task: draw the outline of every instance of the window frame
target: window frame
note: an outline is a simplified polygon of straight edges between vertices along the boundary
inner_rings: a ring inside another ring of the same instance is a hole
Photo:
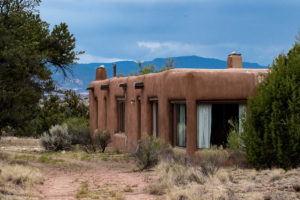
[[[199,129],[198,120],[198,105],[203,104],[210,104],[213,108],[213,105],[220,104],[236,104],[238,107],[239,110],[240,105],[244,105],[247,106],[247,99],[237,99],[235,100],[198,100],[196,101],[197,117],[196,119],[197,123],[196,122],[197,130],[197,136],[196,134],[197,140],[197,149],[203,149],[198,147],[198,127]],[[211,123],[211,127],[213,124],[213,113],[211,113],[212,120]],[[240,130],[240,115],[238,115],[239,127]],[[211,144],[212,136],[212,132],[211,135],[210,142]],[[211,145],[213,145],[212,143]]]
[[[172,124],[172,142],[173,146],[181,148],[186,148],[187,144],[187,130],[186,132],[187,126],[187,109],[186,100],[171,100],[170,102],[172,106],[171,118]],[[185,105],[185,144],[184,146],[180,146],[178,137],[179,133],[178,126],[180,114],[179,113],[180,105],[183,105],[181,104]]]

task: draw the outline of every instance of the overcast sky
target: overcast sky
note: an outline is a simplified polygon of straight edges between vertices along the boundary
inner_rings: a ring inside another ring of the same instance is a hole
[[[226,60],[228,54],[235,51],[243,54],[244,61],[252,62],[267,65],[281,52],[286,52],[291,48],[300,29],[300,0],[43,0],[40,9],[41,18],[52,25],[65,21],[69,26],[70,31],[74,34],[77,40],[77,49],[86,51],[85,55],[81,56],[80,63],[101,62],[112,62],[118,60],[151,60],[158,57],[168,57],[190,55],[215,58]]]

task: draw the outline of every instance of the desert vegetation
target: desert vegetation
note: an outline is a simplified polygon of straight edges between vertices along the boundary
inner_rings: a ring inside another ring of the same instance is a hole
[[[300,33],[295,43],[286,55],[282,53],[275,59],[269,69],[269,73],[266,77],[262,77],[262,82],[259,84],[257,94],[248,100],[247,116],[244,125],[244,142],[248,160],[251,165],[258,169],[263,168],[280,167],[286,169],[299,167],[300,161],[300,105],[300,62],[299,58],[300,54]]]
[[[146,189],[151,194],[160,196],[166,194],[171,199],[188,199],[192,200],[205,199],[223,200],[242,199],[255,199],[259,200],[272,199],[297,199],[300,197],[297,191],[299,175],[299,169],[295,169],[287,172],[281,169],[264,170],[258,171],[253,169],[245,168],[226,167],[216,166],[207,170],[207,167],[196,165],[189,163],[183,164],[163,161],[154,169],[158,175],[157,179]]]
[[[263,170],[256,170],[252,168],[251,164],[247,162],[246,153],[242,151],[241,138],[235,135],[227,141],[232,143],[227,146],[235,148],[231,148],[224,149],[215,147],[199,151],[192,157],[186,155],[182,150],[164,145],[156,138],[146,136],[140,141],[138,150],[134,157],[137,159],[137,165],[140,170],[146,170],[152,167],[155,174],[146,190],[149,194],[158,196],[158,199],[186,200],[211,199],[215,200],[250,199],[264,200],[267,199],[298,199],[300,195],[298,191],[299,181],[299,168],[288,171],[279,168],[275,168]],[[233,123],[233,127],[229,135],[236,134],[237,129]]]
[[[185,199],[211,199],[215,200],[226,199],[256,199],[260,200],[271,199],[299,199],[300,195],[300,172],[299,167],[288,171],[278,168],[262,170],[255,170],[249,165],[243,152],[214,147],[214,148],[200,151],[193,157],[189,157],[181,150],[167,146],[157,139],[145,136],[140,144],[150,148],[141,148],[138,155],[131,155],[118,150],[113,150],[109,146],[103,154],[101,148],[94,152],[87,152],[77,145],[72,145],[71,150],[47,151],[39,145],[39,139],[27,138],[4,137],[0,140],[1,150],[1,177],[0,194],[2,199],[33,199],[50,198],[62,199],[67,196],[71,199],[160,199],[172,200]],[[149,152],[156,152],[156,158],[148,157],[148,161],[138,161],[140,155],[145,155]]]
[[[1,151],[0,154],[0,199],[25,199],[30,196],[34,198],[32,187],[37,184],[39,185],[44,183],[44,177],[42,172],[39,168],[29,165],[27,161],[32,158],[27,157],[23,159],[18,159],[21,158],[17,156],[14,158],[10,155]]]

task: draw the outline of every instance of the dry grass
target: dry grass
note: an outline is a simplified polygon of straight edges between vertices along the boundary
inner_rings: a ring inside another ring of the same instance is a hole
[[[0,165],[2,171],[1,176],[5,182],[11,182],[15,184],[16,185],[24,186],[29,185],[27,184],[32,185],[36,183],[41,185],[44,181],[43,176],[39,169],[33,167],[15,164],[12,165],[8,164],[2,163]]]
[[[282,169],[273,169],[275,170],[267,171],[265,172],[268,173],[270,178],[270,182],[273,182],[278,181],[282,178],[284,177],[285,171]]]
[[[3,146],[31,146],[38,147],[39,145],[39,140],[34,138],[25,138],[9,137],[2,137],[0,141],[0,145]]]
[[[281,169],[277,169],[257,171],[250,169],[244,169],[233,167],[220,167],[215,174],[208,175],[203,172],[200,166],[185,165],[169,162],[162,162],[156,167],[155,171],[158,176],[156,180],[146,189],[150,194],[157,195],[162,195],[166,194],[171,200],[197,200],[201,199],[220,200],[236,200],[240,199],[253,200],[274,200],[289,199],[293,200],[300,199],[300,168],[292,170],[287,172]]]
[[[5,151],[23,152],[24,153],[40,152],[43,150],[40,146],[39,143],[39,139],[30,138],[26,138],[8,137],[1,137],[0,142],[0,150]]]
[[[21,164],[16,164],[19,162],[15,162],[13,158],[1,152],[0,167],[0,199],[25,199],[29,198],[33,199],[31,192],[31,187],[35,184],[43,184],[44,180],[42,172],[38,168],[27,165],[25,161]]]

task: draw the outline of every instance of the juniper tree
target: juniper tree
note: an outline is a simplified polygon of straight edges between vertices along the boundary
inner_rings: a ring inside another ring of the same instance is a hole
[[[248,161],[256,168],[269,168],[274,166],[286,169],[298,167],[300,163],[300,37],[300,33],[293,47],[286,55],[282,53],[275,59],[269,69],[269,73],[263,82],[259,84],[257,94],[248,100],[247,119],[245,125],[245,131],[244,140],[246,147]]]

